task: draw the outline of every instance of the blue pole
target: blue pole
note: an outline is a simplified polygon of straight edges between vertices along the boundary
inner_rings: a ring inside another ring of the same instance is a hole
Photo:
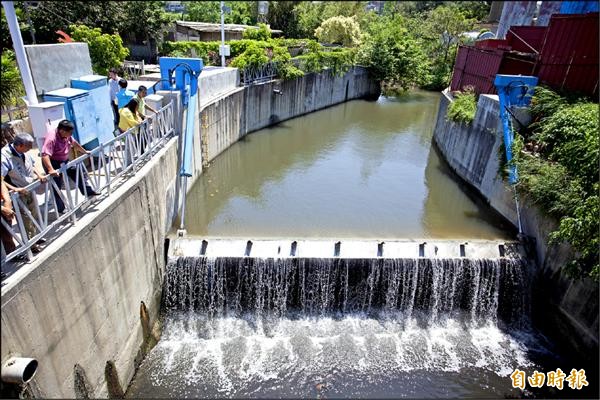
[[[499,94],[500,118],[501,118],[503,129],[503,135],[506,157],[507,162],[510,163],[512,159],[512,144],[514,140],[514,133],[511,128],[509,121],[509,117],[506,112],[507,102],[504,93]],[[517,176],[516,167],[512,164],[509,168],[509,183],[512,185],[517,182]]]
[[[194,128],[195,116],[197,101],[197,91],[189,97],[186,121],[186,128],[184,138],[184,150],[182,164],[180,171],[180,176],[192,177],[192,160],[193,150]],[[197,83],[196,79],[192,79],[191,84]]]

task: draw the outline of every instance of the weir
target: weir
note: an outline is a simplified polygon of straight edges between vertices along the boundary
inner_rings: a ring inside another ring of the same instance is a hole
[[[429,320],[436,320],[437,316],[467,312],[471,323],[500,320],[512,326],[524,327],[527,323],[528,266],[517,242],[476,241],[471,243],[452,241],[421,242],[417,241],[397,241],[257,240],[221,239],[177,239],[172,245],[165,275],[163,302],[168,310],[199,311],[214,316],[237,315],[241,312],[264,313],[286,316],[291,312],[306,315],[346,314],[352,312],[368,313],[374,310],[401,311],[409,319],[414,311],[426,315]]]
[[[436,322],[439,315],[467,314],[470,323],[476,324],[500,320],[509,325],[522,328],[527,321],[527,265],[522,258],[477,259],[457,258],[377,258],[268,258],[246,257],[181,257],[171,260],[167,266],[163,299],[167,310],[198,311],[213,316],[237,316],[241,313],[270,314],[283,317],[292,314],[323,316],[332,314],[369,313],[382,310],[402,312],[407,319],[417,313],[426,316],[428,321]]]
[[[460,396],[480,392],[460,373],[469,369],[489,383],[497,396],[504,394],[505,380],[514,368],[530,368],[532,364],[524,344],[529,331],[529,265],[514,243],[503,243],[506,256],[499,256],[497,242],[480,243],[480,255],[488,251],[488,258],[448,256],[448,249],[478,246],[473,243],[438,241],[423,245],[439,247],[438,256],[418,257],[420,241],[269,240],[219,239],[177,240],[171,243],[170,255],[165,271],[162,300],[166,323],[159,343],[147,357],[129,391],[133,396],[230,397],[319,397],[325,393],[333,397],[389,396],[426,397]],[[197,255],[201,249],[210,256]],[[244,255],[250,246],[250,256]],[[323,252],[329,255],[312,256]],[[339,256],[332,256],[339,248]]]

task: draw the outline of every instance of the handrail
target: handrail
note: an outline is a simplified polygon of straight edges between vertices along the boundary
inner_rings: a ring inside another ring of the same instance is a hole
[[[78,218],[76,212],[91,202],[84,183],[87,181],[90,187],[97,192],[105,191],[109,195],[114,188],[123,185],[128,177],[136,172],[142,164],[152,156],[155,151],[162,147],[174,132],[173,102],[159,109],[156,114],[149,116],[139,125],[120,134],[106,143],[100,145],[89,153],[68,162],[59,168],[61,189],[49,174],[45,183],[37,180],[23,188],[31,194],[32,205],[28,207],[25,198],[13,190],[10,194],[15,214],[16,225],[7,223],[4,219],[0,219],[2,225],[16,242],[16,248],[7,254],[2,242],[2,255],[6,254],[4,261],[10,261],[23,254],[30,261],[33,257],[32,247],[69,220],[74,224]],[[63,213],[59,214],[56,205],[55,193],[59,195],[65,206]],[[35,232],[30,238],[26,231],[25,224],[26,219],[30,220]],[[75,169],[74,186],[66,173],[69,168]],[[76,190],[81,186],[85,195]],[[40,196],[44,201],[39,201]]]

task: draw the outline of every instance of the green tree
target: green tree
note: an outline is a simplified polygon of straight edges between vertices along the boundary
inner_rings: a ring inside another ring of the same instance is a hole
[[[224,3],[230,7],[231,7],[231,12],[225,15],[225,22],[227,23],[249,25],[254,25],[257,23],[258,11],[258,6],[256,1],[232,1]]]
[[[431,62],[430,79],[424,86],[427,90],[439,90],[445,88],[449,83],[459,43],[463,40],[462,33],[471,30],[474,25],[474,20],[466,18],[457,6],[451,5],[439,5],[427,12],[406,19],[407,29],[412,33],[428,56]]]
[[[326,20],[337,16],[350,17],[354,16],[360,25],[361,29],[365,29],[371,20],[369,17],[374,15],[374,13],[367,13],[366,8],[367,2],[363,1],[336,1],[316,2],[302,1],[294,7],[294,12],[297,16],[298,32],[301,37],[311,37],[319,26]]]
[[[84,42],[88,44],[92,65],[95,72],[102,75],[106,75],[111,67],[119,67],[125,59],[129,53],[128,49],[124,47],[121,38],[118,34],[103,34],[99,28],[90,28],[84,25],[73,25],[70,27],[71,33],[71,37],[76,41]]]
[[[231,12],[224,15],[224,23],[236,24],[253,25],[257,22],[257,3],[253,1],[228,1],[223,4],[230,8]],[[220,23],[220,1],[192,1],[186,3],[186,12],[190,21],[206,22],[213,23]]]
[[[359,51],[359,61],[364,65],[370,68],[375,78],[393,86],[397,86],[404,90],[416,85],[422,85],[430,80],[429,74],[430,66],[428,58],[419,44],[406,28],[404,19],[399,15],[393,18],[383,17],[371,25],[364,44]]]
[[[258,25],[258,29],[246,29],[243,33],[243,39],[257,40],[268,41],[271,37],[271,31],[267,25],[260,23]]]
[[[20,74],[16,62],[14,52],[7,49],[2,51],[1,58],[0,101],[3,109],[17,104],[18,98],[24,94],[24,91]]]
[[[465,17],[470,19],[474,19],[481,22],[486,21],[489,15],[491,7],[491,1],[457,1],[453,2],[465,16]]]
[[[297,13],[295,11],[295,6],[302,2],[296,1],[270,1],[269,4],[267,19],[272,29],[282,30],[285,37],[294,38],[307,37],[299,29]]]
[[[466,17],[460,9],[454,5],[437,7],[429,12],[427,17],[423,22],[424,32],[424,37],[429,40],[433,46],[435,58],[441,58],[441,63],[447,63],[450,50],[458,45],[460,36],[465,32],[473,29],[475,21]]]
[[[315,31],[315,36],[321,42],[353,47],[357,46],[361,43],[362,37],[359,25],[355,17],[334,16],[324,21]]]
[[[128,38],[130,42],[140,43],[150,39],[161,42],[165,31],[172,19],[164,10],[164,1],[127,1],[118,3],[124,16],[121,21],[118,31],[123,38]],[[113,31],[102,29],[103,33],[113,33]]]
[[[220,1],[191,1],[185,3],[186,12],[187,16],[190,21],[205,22],[215,23],[220,22]]]
[[[58,36],[55,31],[59,30],[68,31],[70,25],[79,24],[98,28],[105,33],[110,33],[121,32],[122,27],[122,23],[128,20],[130,16],[123,13],[123,3],[114,1],[97,2],[79,1],[38,1],[36,7],[30,7],[30,14],[32,23],[35,29],[36,39],[36,43],[56,43]],[[23,36],[25,43],[30,43],[30,36],[24,32]]]

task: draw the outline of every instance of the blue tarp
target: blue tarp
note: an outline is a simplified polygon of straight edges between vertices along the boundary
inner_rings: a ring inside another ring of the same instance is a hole
[[[593,12],[598,12],[600,9],[600,5],[598,1],[563,1],[561,5],[560,12],[562,14],[583,14]]]

